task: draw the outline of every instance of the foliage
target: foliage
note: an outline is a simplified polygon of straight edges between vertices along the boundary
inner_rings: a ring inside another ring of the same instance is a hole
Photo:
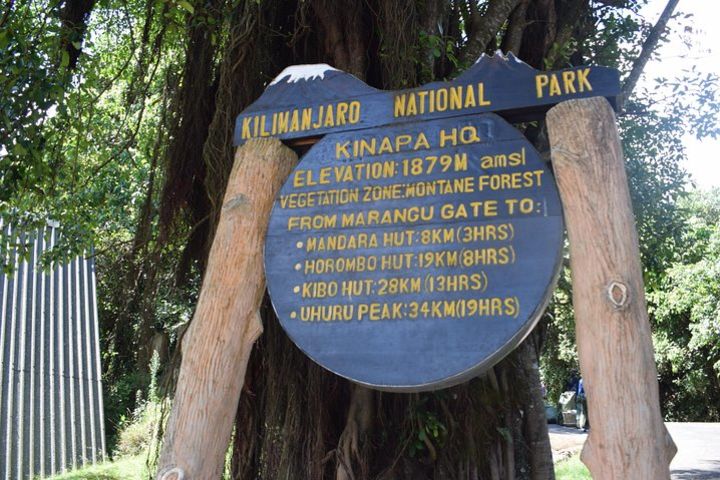
[[[432,457],[435,446],[442,447],[447,435],[447,428],[438,418],[434,412],[428,409],[426,404],[430,399],[430,397],[424,397],[419,400],[411,412],[414,418],[412,420],[417,426],[413,431],[414,435],[409,442],[409,455],[414,458],[418,452],[430,453]],[[436,396],[442,396],[441,392]]]
[[[162,420],[162,400],[158,395],[156,378],[159,367],[159,358],[157,352],[152,358],[150,368],[151,380],[148,390],[148,399],[137,401],[137,406],[131,417],[122,422],[119,429],[113,455],[117,457],[134,456],[143,453],[147,454],[153,445]]]
[[[679,231],[674,233],[664,250],[657,247],[658,257],[644,264],[660,265],[663,270],[646,271],[647,296],[660,383],[661,403],[667,421],[719,421],[720,413],[717,407],[720,403],[720,200],[718,189],[708,192],[695,192],[671,204]],[[570,372],[577,369],[571,305],[566,291],[568,274],[567,270],[562,277],[552,305],[553,321],[549,327],[548,346],[544,359],[544,376],[549,388],[549,399],[555,400],[564,387]]]
[[[0,36],[6,44],[1,58],[3,74],[0,99],[0,166],[0,215],[6,216],[34,214],[38,222],[51,218],[60,223],[62,241],[58,248],[71,255],[89,249],[94,244],[112,248],[131,239],[150,166],[158,120],[163,106],[160,97],[168,66],[160,55],[153,59],[156,63],[146,75],[140,61],[135,64],[142,11],[124,11],[121,3],[106,2],[94,11],[88,26],[91,35],[83,41],[75,41],[87,51],[75,71],[70,69],[58,38],[62,29],[58,2],[36,1],[17,4]],[[135,20],[127,17],[132,14],[139,15]]]
[[[672,265],[660,284],[649,296],[654,318],[656,355],[660,376],[661,394],[667,419],[677,421],[720,421],[720,189],[704,193],[695,193],[680,204],[687,212],[687,227],[683,235],[681,247]]]
[[[142,454],[147,455],[157,431],[158,427],[158,423],[161,417],[161,404],[156,402],[147,402],[143,406],[134,416],[133,420],[120,427],[114,454],[117,457],[134,456]]]
[[[147,400],[138,399],[136,409],[128,419],[121,414],[117,437],[114,446],[110,445],[110,449],[113,453],[113,461],[81,469],[52,478],[62,480],[103,479],[110,480],[143,479],[148,478],[149,453],[157,446],[155,440],[163,418],[162,400],[157,392],[157,374],[160,366],[158,356],[154,355],[151,361],[150,372],[152,379],[148,388]]]
[[[703,74],[693,70],[678,73],[675,79],[659,78],[653,91],[642,89],[626,101],[623,112],[618,119],[625,158],[631,197],[637,226],[646,290],[651,293],[667,287],[666,277],[670,267],[689,246],[687,237],[688,219],[681,202],[686,195],[687,176],[681,165],[686,156],[682,142],[683,136],[692,135],[698,138],[716,138],[720,131],[716,118],[720,108],[720,98],[717,75]],[[579,371],[575,346],[575,328],[571,300],[572,289],[569,268],[564,268],[549,311],[547,345],[543,357],[543,377],[548,389],[548,399],[556,402],[572,371]],[[615,13],[608,13],[611,17],[608,24],[624,33],[620,37],[628,40],[628,36],[647,29],[647,25],[638,23],[637,17],[616,18]],[[612,48],[610,57],[621,63],[636,54],[633,43],[617,41]],[[655,322],[651,308],[651,318],[655,331],[656,341],[671,335],[666,322]],[[692,395],[693,390],[690,372],[705,377],[698,371],[709,363],[707,358],[688,370],[687,394]],[[670,419],[678,406],[666,398],[669,403],[665,404]],[[656,344],[656,348],[664,348],[663,344]],[[570,265],[566,257],[565,266]]]

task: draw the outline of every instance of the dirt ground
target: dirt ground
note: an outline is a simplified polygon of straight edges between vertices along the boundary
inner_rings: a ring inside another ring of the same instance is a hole
[[[552,448],[554,462],[568,457],[580,451],[587,437],[587,433],[572,427],[566,427],[553,424],[548,425],[550,440]]]

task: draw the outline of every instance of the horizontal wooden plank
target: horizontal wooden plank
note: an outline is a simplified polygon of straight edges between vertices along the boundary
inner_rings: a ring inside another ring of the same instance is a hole
[[[618,70],[603,67],[585,66],[550,72],[539,71],[519,60],[510,53],[506,56],[499,53],[493,56],[483,55],[473,66],[451,81],[430,83],[417,88],[397,91],[382,91],[371,87],[352,75],[324,64],[292,66],[283,71],[266,89],[258,99],[238,116],[233,141],[239,146],[250,138],[271,137],[293,141],[320,136],[331,133],[474,114],[494,112],[511,122],[520,122],[540,119],[549,108],[562,101],[597,96],[606,97],[614,105],[620,90]]]

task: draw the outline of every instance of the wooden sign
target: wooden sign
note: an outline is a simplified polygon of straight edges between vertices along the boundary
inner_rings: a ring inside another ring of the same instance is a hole
[[[597,67],[584,67],[558,72],[538,72],[510,55],[481,58],[473,67],[452,82],[431,84],[413,90],[389,92],[375,90],[354,77],[325,65],[291,67],[279,75],[259,100],[237,118],[236,142],[269,135],[289,140],[323,136],[302,159],[281,190],[271,214],[265,249],[266,278],[272,302],[281,324],[296,345],[321,366],[358,383],[384,390],[417,391],[440,388],[459,383],[488,369],[518,345],[534,326],[549,299],[560,264],[563,233],[562,210],[553,177],[528,140],[494,111],[514,120],[531,119],[565,98],[605,94],[612,97],[619,91],[616,71]]]
[[[544,308],[559,267],[562,227],[557,190],[552,177],[526,139],[492,111],[512,121],[534,119],[555,102],[563,102],[547,116],[552,155],[567,212],[574,286],[573,301],[578,323],[578,350],[594,426],[582,454],[595,478],[669,478],[668,466],[676,449],[662,422],[637,242],[619,138],[610,106],[602,98],[578,99],[585,96],[605,96],[612,104],[619,91],[617,71],[583,67],[557,72],[536,72],[510,56],[484,57],[456,81],[400,92],[377,92],[351,76],[322,65],[288,68],[237,121],[237,144],[253,138],[237,151],[197,308],[183,345],[183,360],[156,478],[214,478],[221,474],[252,346],[263,329],[258,310],[264,288],[261,271],[261,239],[266,236],[265,256],[268,285],[279,319],[294,341],[321,365],[362,384],[387,390],[416,391],[455,384],[489,367],[522,340]],[[279,192],[266,237],[267,215],[281,182],[298,159],[292,151],[270,136],[311,143],[326,135],[311,149]],[[622,408],[628,401],[646,406],[639,412]]]
[[[314,137],[334,132],[356,130],[387,125],[481,113],[496,112],[512,123],[540,119],[549,108],[565,100],[598,96],[606,97],[614,106],[620,91],[618,70],[602,67],[579,67],[553,72],[539,72],[518,59],[511,53],[505,56],[498,52],[494,57],[482,55],[474,65],[450,82],[435,82],[413,89],[394,91],[382,91],[371,87],[350,74],[337,70],[325,64],[292,66],[284,70],[266,89],[262,96],[238,116],[234,136],[235,145],[241,145],[250,138],[275,137],[286,140]]]
[[[562,243],[562,213],[553,178],[531,144],[516,129],[494,114],[481,114],[327,135],[307,153],[282,188],[271,215],[265,250],[266,274],[270,295],[280,322],[294,342],[317,363],[342,376],[371,387],[398,390],[418,390],[436,388],[460,382],[497,362],[520,342],[536,322],[550,294],[559,263]]]

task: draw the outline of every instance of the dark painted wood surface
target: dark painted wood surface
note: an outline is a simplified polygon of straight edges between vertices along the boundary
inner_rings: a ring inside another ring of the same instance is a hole
[[[603,67],[577,67],[559,71],[543,72],[534,69],[512,55],[497,54],[493,56],[483,56],[471,67],[452,81],[431,83],[414,89],[395,91],[385,91],[374,89],[352,75],[323,64],[293,66],[283,71],[266,89],[262,96],[238,116],[234,140],[238,146],[249,138],[274,136],[284,140],[309,138],[336,132],[372,128],[380,126],[480,113],[495,112],[512,122],[538,120],[552,106],[564,100],[600,96],[608,98],[613,105],[620,92],[619,75],[616,70]]]
[[[310,149],[282,188],[271,215],[265,250],[266,277],[271,298],[279,320],[294,342],[314,360],[331,371],[362,384],[383,389],[413,391],[441,388],[464,380],[493,365],[517,345],[536,323],[551,293],[560,263],[563,229],[561,208],[554,180],[535,150],[522,134],[494,113],[423,121],[327,135]]]

